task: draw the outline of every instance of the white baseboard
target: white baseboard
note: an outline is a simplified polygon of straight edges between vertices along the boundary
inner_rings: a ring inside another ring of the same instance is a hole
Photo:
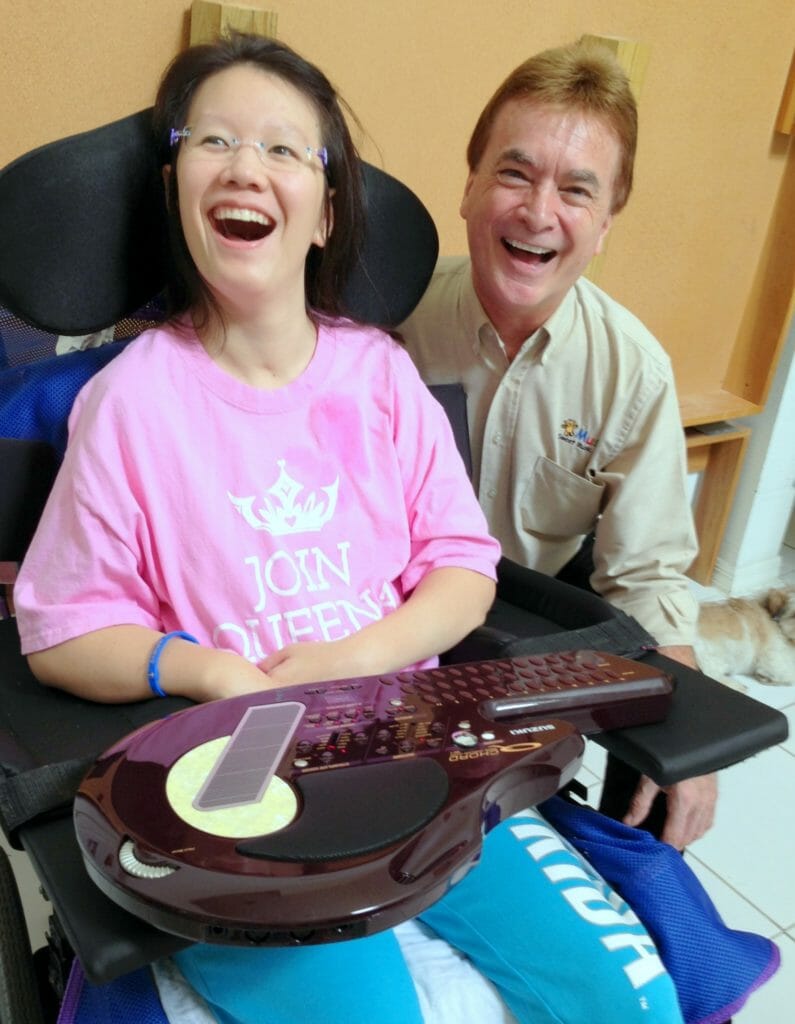
[[[772,584],[780,578],[781,568],[781,557],[777,556],[741,566],[732,565],[718,558],[715,566],[711,585],[732,596],[741,596],[753,594]]]
[[[795,548],[795,511],[793,511],[789,521],[788,529],[787,530],[784,541],[789,547]]]

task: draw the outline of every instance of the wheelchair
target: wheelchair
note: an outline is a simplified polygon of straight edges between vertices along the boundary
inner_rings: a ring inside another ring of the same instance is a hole
[[[0,564],[10,567],[21,561],[52,483],[65,442],[65,418],[79,386],[133,336],[160,315],[157,298],[164,280],[164,214],[160,174],[149,132],[149,110],[40,148],[0,171],[0,317]],[[38,685],[22,656],[12,614],[0,621],[0,818],[10,844],[27,852],[53,908],[49,949],[31,954],[19,896],[8,857],[0,853],[0,1024],[42,1024],[53,1019],[71,957],[76,954],[89,980],[101,985],[183,947],[188,941],[160,931],[116,906],[93,885],[85,871],[72,827],[71,802],[82,775],[104,749],[145,723],[189,705],[176,697],[130,705],[96,705]],[[785,716],[657,653],[641,627],[596,596],[503,560],[499,567],[498,595],[486,624],[443,657],[448,662],[511,658],[538,652],[593,648],[640,659],[675,677],[678,686],[666,722],[615,730],[595,737],[609,751],[664,786],[731,765],[787,738]],[[438,238],[428,211],[405,185],[371,165],[363,164],[369,223],[362,258],[345,298],[360,319],[394,329],[409,314],[427,286],[438,254]],[[465,395],[458,385],[434,389],[449,416],[465,462],[469,455]],[[55,337],[86,335],[118,324],[112,344],[56,357]]]

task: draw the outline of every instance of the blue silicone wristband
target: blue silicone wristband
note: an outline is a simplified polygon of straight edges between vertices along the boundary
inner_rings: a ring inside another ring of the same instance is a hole
[[[150,688],[155,696],[162,697],[168,697],[167,693],[161,688],[159,680],[159,661],[165,645],[172,639],[181,638],[195,644],[199,643],[198,639],[186,632],[180,631],[173,631],[162,636],[153,649],[149,662],[147,672],[147,677]]]

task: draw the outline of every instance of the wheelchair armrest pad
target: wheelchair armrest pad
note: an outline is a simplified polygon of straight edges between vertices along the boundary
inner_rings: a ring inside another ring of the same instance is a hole
[[[188,946],[188,940],[160,930],[120,908],[99,890],[89,878],[78,846],[71,814],[48,820],[35,821],[20,829],[22,844],[30,859],[68,939],[88,977],[94,984],[102,984]]]
[[[649,663],[673,677],[676,682],[671,708],[665,721],[653,725],[637,726],[594,735],[593,739],[625,762],[663,786],[730,766],[783,741],[788,736],[788,721],[782,713],[654,651],[641,652],[644,631],[637,633],[633,619],[618,618],[570,632],[544,632],[543,622],[526,615],[522,623],[526,636],[519,640],[512,631],[487,624],[474,631],[444,657],[446,663],[507,658],[543,652],[576,649],[601,649]]]
[[[555,623],[555,630],[575,630],[622,616],[622,612],[595,593],[578,588],[533,569],[527,568],[503,556],[497,567],[497,595],[499,603],[515,606]]]
[[[788,736],[787,718],[780,712],[656,652],[656,642],[634,619],[608,604],[603,598],[502,558],[498,568],[498,593],[486,623],[445,656],[446,663],[523,656],[534,653],[572,649],[595,649],[648,662],[672,676],[677,682],[671,710],[665,722],[617,730],[594,737],[602,746],[661,785],[669,785],[689,777],[706,774],[731,765],[782,741]]]
[[[174,697],[126,704],[103,704],[82,700],[65,692],[43,686],[33,676],[20,650],[15,619],[0,620],[0,823],[12,847],[19,848],[17,828],[36,817],[69,810],[75,790],[82,776],[96,757],[119,739],[151,721],[191,705],[190,701]]]
[[[475,629],[465,637],[449,651],[442,655],[440,660],[445,664],[454,664],[482,660],[495,660],[506,656],[516,638],[514,634],[500,628],[486,624]]]
[[[676,679],[676,687],[670,712],[664,722],[598,734],[592,738],[610,752],[664,786],[727,767],[784,741],[788,735],[788,722],[784,714],[738,691],[733,690],[697,671],[672,660],[654,651],[640,659],[661,669]]]

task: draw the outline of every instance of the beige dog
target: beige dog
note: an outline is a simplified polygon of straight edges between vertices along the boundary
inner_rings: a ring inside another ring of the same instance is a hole
[[[731,598],[725,601],[701,604],[699,613],[697,637],[694,647],[700,669],[706,674],[737,689],[746,689],[731,676],[747,675],[769,684],[795,684],[795,588],[771,590],[759,598]]]

